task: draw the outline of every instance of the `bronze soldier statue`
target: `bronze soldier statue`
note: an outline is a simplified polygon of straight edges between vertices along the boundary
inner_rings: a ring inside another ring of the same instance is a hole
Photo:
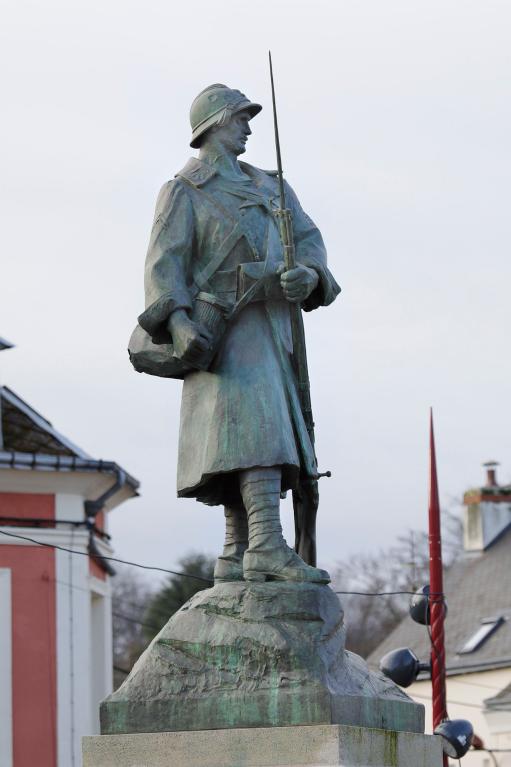
[[[250,101],[239,91],[217,83],[200,92],[191,106],[192,147],[200,151],[160,192],[146,261],[145,276],[146,308],[130,343],[130,355],[136,370],[183,379],[177,484],[179,497],[192,497],[208,505],[224,505],[226,525],[225,546],[215,566],[215,581],[249,580],[254,581],[276,580],[329,583],[328,572],[306,564],[283,539],[279,507],[281,494],[296,487],[301,477],[318,477],[314,448],[300,405],[300,392],[292,362],[293,350],[289,304],[299,304],[306,312],[332,303],[340,289],[327,267],[325,249],[320,232],[302,209],[291,187],[285,183],[286,206],[291,210],[296,266],[286,271],[279,225],[279,183],[276,172],[266,172],[238,160],[251,133],[249,122],[263,107]]]
[[[176,746],[183,764],[195,764],[187,745],[212,743],[208,730],[234,729],[233,737],[222,737],[221,755],[238,764],[254,749],[254,763],[267,758],[254,739],[241,743],[242,728],[309,728],[315,740],[310,754],[321,751],[327,724],[423,732],[424,710],[380,674],[372,673],[361,658],[345,651],[345,628],[340,600],[328,586],[329,574],[314,565],[314,521],[317,508],[317,468],[301,312],[331,304],[340,290],[327,267],[322,237],[283,178],[274,105],[278,172],[264,171],[239,161],[250,133],[250,121],[262,109],[239,92],[217,84],[204,89],[191,105],[192,145],[200,151],[160,192],[146,263],[146,307],[130,340],[130,357],[137,371],[183,379],[178,471],[178,495],[225,507],[226,542],[215,568],[215,587],[198,592],[169,620],[142,655],[123,684],[100,705],[102,734],[163,733],[156,747],[160,756],[172,760]],[[298,552],[287,546],[282,534],[279,508],[281,493],[292,489]],[[119,763],[141,748],[121,738],[112,744],[98,744],[97,754],[119,754]],[[278,751],[295,764],[296,751],[283,737]],[[183,738],[187,731],[195,731],[196,739]]]

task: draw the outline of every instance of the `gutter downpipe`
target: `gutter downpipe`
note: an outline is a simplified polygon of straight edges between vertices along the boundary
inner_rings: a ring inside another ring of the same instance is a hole
[[[97,546],[94,535],[95,522],[96,516],[103,508],[106,502],[126,484],[126,472],[115,464],[115,480],[112,486],[109,488],[95,500],[86,500],[84,503],[84,508],[86,520],[86,526],[89,532],[88,552],[91,557],[101,568],[105,572],[111,576],[115,575],[116,571],[109,561],[102,556]]]
[[[84,501],[85,523],[89,533],[88,551],[92,559],[109,575],[115,575],[115,570],[111,565],[101,554],[97,546],[94,536],[95,518],[106,502],[127,483],[131,485],[136,493],[139,483],[122,469],[115,462],[81,458],[76,456],[49,455],[0,450],[0,468],[27,470],[84,471],[113,473],[115,477],[114,484],[95,500]]]

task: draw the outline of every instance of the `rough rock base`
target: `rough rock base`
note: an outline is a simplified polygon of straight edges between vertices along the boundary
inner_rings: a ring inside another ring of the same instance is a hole
[[[101,726],[103,734],[182,731],[253,727],[284,727],[296,725],[339,724],[422,733],[424,729],[424,709],[384,676],[370,671],[362,659],[346,651],[342,609],[337,597],[329,587],[315,584],[234,582],[221,584],[197,594],[167,623],[135,665],[128,679],[101,706]]]
[[[432,736],[332,725],[276,728],[236,729],[212,731],[119,735],[87,737],[83,739],[83,767],[313,767],[437,767],[442,764],[440,742]]]

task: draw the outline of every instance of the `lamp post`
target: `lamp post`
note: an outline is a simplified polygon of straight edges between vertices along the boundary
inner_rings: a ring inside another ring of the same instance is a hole
[[[433,420],[432,408],[430,414],[430,452],[429,475],[429,553],[430,587],[429,602],[431,621],[430,633],[431,639],[431,666],[433,725],[434,731],[447,717],[445,658],[444,623],[445,611],[443,591],[443,578],[440,513]],[[444,753],[443,759],[444,767],[448,765],[447,757]]]
[[[432,409],[430,415],[430,455],[429,478],[429,535],[430,583],[417,591],[410,603],[410,615],[414,621],[429,628],[431,643],[431,660],[430,664],[422,663],[410,648],[400,648],[388,653],[381,659],[380,670],[397,684],[404,687],[410,686],[422,671],[430,671],[432,683],[433,731],[441,739],[443,752],[443,767],[448,767],[448,755],[459,759],[466,754],[471,745],[474,735],[471,723],[465,720],[449,720],[447,713],[444,626],[446,611],[443,590],[443,579],[440,513]]]

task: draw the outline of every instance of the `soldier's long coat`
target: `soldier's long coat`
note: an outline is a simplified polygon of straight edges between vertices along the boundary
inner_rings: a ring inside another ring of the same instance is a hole
[[[194,497],[208,504],[240,503],[238,470],[260,466],[282,466],[282,490],[295,486],[300,468],[311,473],[315,467],[314,455],[299,408],[295,379],[289,361],[292,348],[288,302],[283,297],[275,276],[275,289],[269,298],[250,302],[228,326],[217,355],[208,371],[194,371],[185,376],[182,398],[177,485],[179,496]],[[240,162],[247,179],[234,182],[219,175],[213,167],[193,158],[177,176],[163,187],[158,199],[145,270],[146,309],[138,321],[156,343],[170,343],[165,325],[172,311],[181,307],[191,309],[197,283],[219,251],[227,254],[207,284],[207,290],[233,305],[236,299],[237,270],[240,264],[263,262],[266,274],[272,274],[283,260],[278,224],[274,212],[279,205],[278,184],[274,175]],[[319,276],[318,286],[302,306],[307,311],[332,303],[340,289],[326,266],[326,253],[320,232],[304,212],[290,187],[286,185],[287,205],[292,210],[297,262],[314,268]]]

